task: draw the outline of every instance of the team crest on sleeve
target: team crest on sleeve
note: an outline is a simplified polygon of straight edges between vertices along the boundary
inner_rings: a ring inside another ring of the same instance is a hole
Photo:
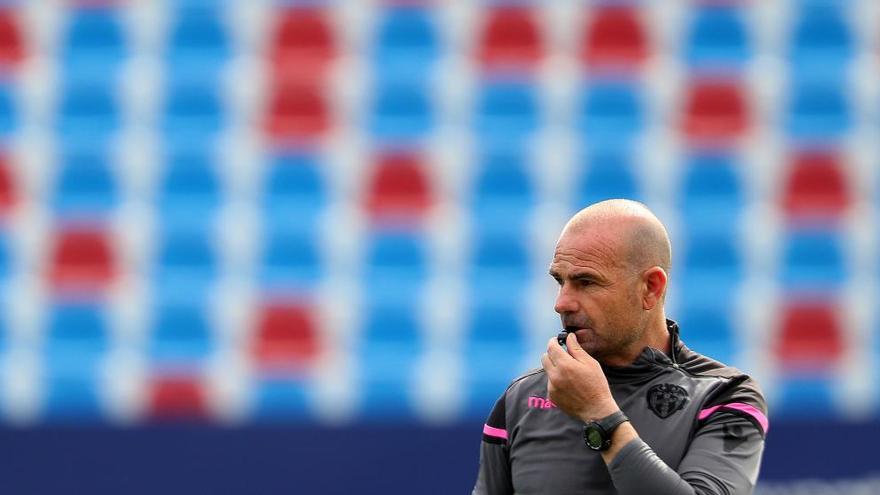
[[[670,384],[659,384],[651,387],[647,393],[647,400],[649,408],[661,419],[665,419],[684,407],[688,400],[688,394],[686,390],[678,385]]]

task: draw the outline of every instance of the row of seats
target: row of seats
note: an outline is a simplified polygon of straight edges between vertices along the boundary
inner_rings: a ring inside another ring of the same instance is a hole
[[[224,109],[213,80],[228,51],[213,23],[200,13],[185,17],[178,35],[172,35],[172,45],[180,47],[182,61],[169,69],[176,83],[171,86],[165,112],[169,137],[192,126],[211,132],[222,126]],[[736,138],[748,130],[752,121],[743,83],[729,77],[692,80],[682,107],[682,130],[694,140]],[[838,137],[854,126],[853,111],[840,81],[796,76],[791,87],[785,127],[792,138]],[[318,84],[303,82],[304,76],[292,77],[288,68],[272,71],[275,84],[270,92],[266,125],[271,135],[281,138],[298,138],[325,131],[330,127],[330,103]],[[428,88],[410,80],[391,77],[376,90],[367,128],[378,139],[404,139],[426,136],[436,124]],[[614,82],[591,85],[583,91],[582,106],[576,125],[590,135],[601,129],[604,140],[611,136],[629,136],[644,127],[645,112],[639,85]],[[113,86],[107,82],[107,67],[99,67],[94,78],[65,74],[59,113],[60,129],[64,135],[93,123],[102,131],[119,128],[119,105],[114,100]],[[519,83],[490,83],[480,90],[475,107],[477,132],[490,132],[498,126],[500,134],[513,133],[513,138],[540,126],[540,110],[534,85]],[[121,26],[113,27],[113,13],[89,8],[73,20],[70,36],[71,67],[90,68],[96,60],[118,61],[121,56]],[[312,25],[323,17],[315,11],[301,17],[296,10],[280,20],[273,58],[303,68],[301,61],[330,56],[334,52],[327,29]],[[389,15],[389,30],[376,38],[389,45],[380,60],[397,60],[423,72],[427,55],[425,35],[412,33],[421,23],[412,20],[419,10],[405,7],[400,13]],[[795,38],[810,40],[797,45],[803,65],[818,64],[827,68],[827,60],[845,60],[846,44],[838,29],[811,28],[812,24],[839,23],[839,18],[822,10],[808,20]],[[517,36],[503,33],[522,33],[521,24],[529,9],[499,9],[498,18],[488,20],[487,40],[499,39],[502,47],[497,53],[486,47],[481,56],[485,60],[509,60],[513,55],[534,58],[529,50],[517,45]],[[592,56],[600,60],[632,52],[642,59],[644,40],[617,40],[623,47],[598,48],[632,30],[612,31],[631,22],[620,20],[603,27],[602,14],[597,15]],[[609,18],[634,16],[632,9],[607,8]],[[716,64],[727,68],[736,65],[725,51]],[[730,8],[707,8],[707,19],[714,19]],[[6,119],[14,122],[14,105],[7,103]],[[709,45],[702,45],[696,59],[706,59]],[[846,71],[825,70],[821,73],[841,74]],[[21,38],[13,32],[8,37],[13,40]],[[505,41],[513,45],[503,49]],[[17,54],[21,48],[9,48]]]
[[[580,59],[588,66],[616,70],[641,66],[654,49],[645,16],[638,6],[609,3],[593,6],[579,30],[577,51]],[[474,58],[486,67],[495,70],[530,70],[548,53],[547,33],[543,31],[538,8],[520,5],[487,6],[477,27]],[[702,70],[722,65],[724,69],[741,66],[753,59],[754,45],[743,6],[710,3],[693,7],[683,30],[682,45],[683,58],[693,67]],[[793,19],[786,52],[797,73],[820,76],[815,67],[839,66],[854,57],[857,36],[847,22],[848,7],[826,2],[822,5],[808,5],[799,10]],[[430,8],[415,6],[386,7],[375,26],[373,63],[387,73],[397,73],[402,64],[416,66],[437,56],[444,48],[439,32],[438,20]],[[328,9],[306,7],[289,11],[281,20],[272,46],[280,52],[329,59],[338,51],[336,33]]]
[[[64,358],[81,359],[85,362],[91,361],[115,345],[138,345],[140,338],[136,336],[123,337],[114,326],[108,303],[87,299],[61,298],[47,305],[43,330],[36,335],[14,336],[8,332],[1,334],[4,351],[14,344],[26,347],[33,344],[34,338],[51,355],[59,358],[59,362],[67,362]],[[314,322],[314,311],[306,302],[297,298],[269,298],[258,305],[246,346],[252,353],[257,364],[268,368],[289,366],[295,369],[315,357],[317,346],[317,329]],[[191,298],[187,300],[163,300],[153,303],[147,317],[144,342],[149,349],[149,355],[160,365],[166,362],[172,367],[180,362],[185,364],[207,356],[211,347],[220,345],[222,339],[212,312],[212,307],[207,301]],[[5,317],[5,327],[10,322]]]
[[[127,269],[109,233],[99,228],[64,228],[54,234],[47,258],[41,265],[55,292],[102,292]],[[843,233],[812,227],[788,230],[781,238],[779,265],[776,278],[784,288],[792,292],[842,288],[853,275]],[[199,294],[218,282],[224,269],[219,259],[218,246],[201,231],[175,233],[160,238],[158,251],[151,271],[159,288],[171,289],[177,286],[186,293]],[[294,231],[277,233],[269,237],[260,251],[256,273],[261,287],[294,290],[313,288],[328,273],[327,260],[318,238],[312,234]],[[436,265],[430,254],[431,241],[422,231],[379,231],[370,232],[364,240],[363,279],[368,280],[405,280],[416,287],[447,268]],[[744,279],[748,270],[739,240],[731,235],[716,231],[693,232],[678,241],[682,254],[678,266],[679,276],[691,288],[706,286],[705,280],[736,282]],[[513,279],[527,280],[537,272],[529,241],[504,231],[476,234],[470,247],[464,274],[467,281],[485,280],[500,288]],[[13,263],[9,238],[3,238],[0,264],[5,279],[19,272]]]
[[[46,334],[40,344],[46,395],[43,414],[78,415],[85,404],[90,404],[89,414],[99,414],[97,396],[108,393],[101,381],[100,369],[111,350],[124,347],[113,343],[105,311],[91,303],[61,302],[49,308]],[[383,414],[402,405],[396,414],[413,415],[416,401],[408,385],[426,354],[427,341],[418,307],[377,302],[364,311],[362,321],[363,342],[358,347],[359,381],[364,387],[357,389],[365,414]],[[841,309],[836,303],[822,300],[804,300],[782,305],[776,328],[771,328],[769,343],[778,365],[795,373],[783,381],[774,403],[780,406],[779,414],[797,413],[800,402],[788,395],[802,393],[812,379],[828,375],[841,365],[849,338],[844,326]],[[286,389],[308,390],[308,371],[321,349],[321,328],[310,305],[289,301],[264,304],[259,310],[254,329],[243,344],[254,369],[254,379]],[[153,329],[143,343],[149,378],[160,383],[152,393],[183,399],[204,382],[207,363],[219,345],[203,306],[173,305],[157,309]],[[479,411],[493,402],[499,388],[523,367],[517,356],[529,357],[533,347],[525,319],[507,306],[488,303],[473,308],[466,325],[469,335],[459,349],[470,383],[464,407]],[[738,358],[731,350],[741,346],[737,320],[729,307],[719,304],[712,308],[704,307],[685,312],[680,322],[687,345],[734,364]],[[314,414],[306,399],[293,404],[268,399],[260,406],[270,413],[275,409],[297,408],[299,414]],[[186,394],[174,387],[164,391],[163,380],[189,383]],[[15,343],[5,338],[0,358],[7,360]],[[155,416],[182,412],[164,410],[166,406],[156,406]],[[830,412],[833,408],[830,400],[819,412]],[[256,387],[256,394],[266,392]]]
[[[586,63],[598,65],[638,65],[653,49],[645,17],[636,5],[600,5],[591,8],[578,37],[579,52]],[[722,62],[726,66],[744,64],[752,58],[753,39],[742,6],[707,4],[692,8],[683,30],[683,58],[698,67],[706,63]],[[527,68],[546,54],[546,33],[542,31],[539,9],[527,6],[500,5],[487,7],[477,31],[477,59],[489,65],[514,65]],[[787,51],[793,64],[839,63],[853,58],[858,37],[847,20],[851,7],[830,2],[814,2],[797,9],[787,39]],[[439,20],[431,8],[416,6],[391,6],[383,9],[374,29],[375,64],[384,67],[385,56],[390,53],[394,59],[390,65],[398,65],[401,61],[414,63],[437,54],[444,48],[439,32]],[[120,14],[123,6],[85,6],[66,9],[62,40],[61,58],[94,55],[111,61],[116,60],[128,49],[127,29]],[[270,46],[284,54],[307,53],[313,57],[332,57],[337,51],[339,33],[331,17],[332,7],[291,6],[274,13],[275,29]],[[201,7],[181,6],[171,11],[168,46],[171,53],[188,52],[204,58],[227,56],[231,49],[229,25],[222,7],[207,4]],[[2,21],[2,46],[7,52],[20,53],[25,43],[20,18],[15,8],[6,6],[0,14]]]
[[[93,421],[112,415],[107,396],[112,388],[106,383],[110,356],[122,350],[142,348],[147,360],[144,397],[144,415],[156,419],[207,419],[210,415],[205,388],[207,363],[220,346],[215,323],[211,322],[209,305],[188,302],[158,305],[153,312],[148,336],[140,342],[122,339],[113,331],[106,306],[92,301],[61,300],[47,307],[45,335],[36,343],[43,369],[38,374],[43,397],[38,398],[35,415],[46,420],[75,421],[83,419]],[[306,370],[319,354],[319,341],[313,308],[304,300],[275,300],[262,302],[254,317],[253,329],[240,344],[249,357],[253,367],[254,394],[251,414],[255,416],[304,412],[304,406],[291,407],[291,391],[294,405],[304,403],[300,396],[308,387]],[[32,349],[33,341],[21,343],[4,331],[0,336],[0,363],[14,363],[14,356]],[[17,406],[6,400],[0,402],[4,416],[14,419]]]
[[[734,79],[699,78],[686,87],[680,110],[680,130],[687,139],[695,143],[731,142],[746,136],[756,127],[753,105],[749,100],[745,83]],[[562,120],[588,140],[605,143],[609,140],[627,142],[643,134],[649,124],[644,89],[637,84],[611,80],[591,82],[575,95],[576,103]],[[395,83],[380,83],[369,98],[364,119],[367,135],[380,142],[403,142],[423,140],[439,130],[441,125],[434,96],[426,86]],[[549,123],[539,101],[538,84],[519,81],[488,81],[477,89],[470,125],[477,136],[509,142],[531,136]],[[786,137],[797,140],[839,139],[858,125],[855,110],[847,96],[847,88],[840,84],[806,82],[795,82],[788,88],[782,112]],[[281,143],[325,135],[332,129],[332,108],[328,93],[317,86],[294,84],[273,87],[269,98],[267,127],[271,136]]]
[[[133,413],[113,405],[113,401],[100,385],[102,375],[93,371],[78,370],[68,375],[59,374],[45,378],[47,393],[36,402],[31,418],[19,419],[16,412],[9,413],[9,420],[26,422],[36,419],[47,422],[68,423],[92,423],[113,418],[123,422],[132,418],[153,421],[219,421],[229,415],[217,402],[205,377],[199,374],[175,373],[164,373],[149,377],[139,400],[143,403]],[[314,421],[319,417],[310,400],[311,388],[307,380],[296,376],[270,376],[253,380],[249,383],[253,390],[244,405],[244,412],[257,421],[282,421],[286,422],[308,420]]]
[[[589,83],[575,99],[578,103],[571,109],[570,126],[590,142],[606,143],[615,142],[626,143],[644,134],[649,124],[642,88],[631,83],[610,81]],[[680,130],[689,141],[697,144],[735,141],[748,135],[756,125],[741,81],[695,80],[686,91],[680,114]],[[98,145],[136,122],[127,120],[118,92],[111,82],[71,83],[59,89],[58,109],[51,124],[64,142]],[[538,85],[521,82],[487,82],[478,90],[470,124],[477,137],[508,142],[532,136],[547,125],[538,97]],[[386,143],[421,141],[433,135],[441,126],[433,96],[425,86],[386,84],[376,88],[366,111],[364,129],[371,138]],[[785,135],[794,140],[838,140],[857,125],[854,109],[847,99],[844,86],[799,84],[791,89],[783,116]],[[280,144],[325,136],[334,127],[331,103],[325,89],[316,85],[279,85],[272,89],[268,97],[263,125],[267,133]],[[170,85],[156,119],[158,128],[169,142],[188,142],[179,135],[205,137],[230,128],[233,124],[219,87],[186,81]],[[22,124],[13,89],[8,86],[0,86],[0,132],[8,136]]]
[[[151,358],[159,367],[193,363],[208,356],[212,347],[219,348],[224,339],[207,303],[190,301],[159,301],[152,306],[143,335],[123,337],[114,329],[105,303],[60,299],[47,306],[44,327],[37,335],[15,336],[6,331],[2,335],[3,350],[8,350],[13,345],[27,347],[36,342],[60,362],[79,359],[87,363],[114,346],[145,345]],[[299,299],[269,299],[258,304],[251,330],[245,331],[246,345],[256,364],[269,370],[276,368],[295,370],[315,357],[321,328],[315,320],[314,310]],[[777,330],[770,331],[776,338],[774,353],[782,365],[805,366],[823,369],[838,362],[844,347],[844,330],[840,307],[834,302],[806,298],[783,303]],[[414,295],[419,293],[415,286],[408,295],[389,300],[372,293],[365,303],[359,331],[362,349],[380,348],[384,345],[399,344],[414,351],[426,337],[424,316]],[[511,344],[527,347],[528,335],[524,317],[494,296],[472,291],[474,297],[465,313],[467,322],[462,342],[465,347]],[[694,311],[682,311],[681,323],[687,341],[692,343],[722,341],[730,345],[736,335],[729,305],[717,302],[713,305],[694,306]],[[733,346],[727,345],[721,355],[730,356]],[[698,325],[707,321],[718,321],[720,325]]]

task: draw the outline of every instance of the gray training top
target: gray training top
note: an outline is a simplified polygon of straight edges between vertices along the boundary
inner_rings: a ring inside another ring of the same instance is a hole
[[[626,494],[751,494],[757,479],[768,424],[766,404],[757,384],[742,372],[694,352],[680,342],[678,325],[669,319],[667,323],[674,351],[671,359],[662,352],[646,347],[634,363],[626,367],[603,367],[614,398],[641,437],[625,445],[608,467],[599,452],[589,449],[583,442],[583,422],[567,415],[547,398],[547,377],[543,370],[532,371],[514,380],[494,407],[484,428],[478,479],[473,491],[474,495],[527,494]]]

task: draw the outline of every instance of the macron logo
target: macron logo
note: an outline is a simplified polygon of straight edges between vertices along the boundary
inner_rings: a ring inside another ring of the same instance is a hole
[[[557,407],[551,400],[535,396],[528,397],[528,408],[545,409],[555,408]]]

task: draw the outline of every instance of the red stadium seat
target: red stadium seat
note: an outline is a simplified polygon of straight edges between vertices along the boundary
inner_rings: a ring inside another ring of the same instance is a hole
[[[683,107],[682,130],[691,142],[724,142],[739,138],[748,130],[751,118],[748,103],[741,83],[734,80],[700,80],[690,85]]]
[[[24,44],[22,34],[13,8],[7,7],[0,9],[0,71],[9,71],[15,66],[24,58],[25,52]]]
[[[13,173],[5,157],[0,156],[0,219],[4,219],[9,217],[18,200],[18,193]]]
[[[271,46],[271,56],[275,81],[289,80],[321,79],[326,69],[335,56],[337,49],[333,31],[326,11],[320,8],[304,7],[292,7],[279,14]]]
[[[203,390],[199,378],[191,376],[162,376],[154,379],[150,385],[147,416],[151,419],[164,420],[186,420],[195,419],[199,420],[208,418],[208,410]]]
[[[62,291],[99,291],[105,288],[115,277],[117,269],[115,256],[108,233],[103,228],[85,227],[63,229],[55,236],[50,263],[50,276],[54,289]]]
[[[320,85],[291,84],[293,85],[277,85],[271,93],[265,124],[267,132],[272,140],[277,143],[306,141],[318,138],[324,134],[329,128],[331,119],[329,105]]]
[[[417,222],[424,218],[427,211],[433,204],[433,192],[426,169],[419,156],[407,153],[394,153],[381,156],[373,169],[373,174],[368,180],[365,208],[373,219],[380,222]]]
[[[592,68],[626,69],[631,70],[639,68],[647,57],[649,53],[649,42],[639,12],[638,8],[626,6],[603,6],[595,9],[589,18],[583,32],[580,51],[583,62]]]
[[[314,316],[307,305],[296,302],[271,302],[260,308],[255,336],[252,346],[254,358],[260,368],[267,371],[299,371],[310,366],[319,352],[319,343],[316,335],[317,331]]]
[[[794,155],[789,167],[782,197],[783,207],[788,217],[796,219],[824,219],[838,217],[849,207],[852,201],[852,196],[839,155],[829,152],[806,152]]]
[[[781,323],[775,349],[780,366],[788,370],[826,370],[839,362],[843,352],[843,341],[842,330],[837,305],[824,301],[796,301],[787,303],[782,310]]]
[[[479,57],[484,67],[491,70],[518,69],[531,69],[543,57],[543,42],[536,18],[534,8],[515,6],[504,6],[490,9],[487,14],[479,46]]]

